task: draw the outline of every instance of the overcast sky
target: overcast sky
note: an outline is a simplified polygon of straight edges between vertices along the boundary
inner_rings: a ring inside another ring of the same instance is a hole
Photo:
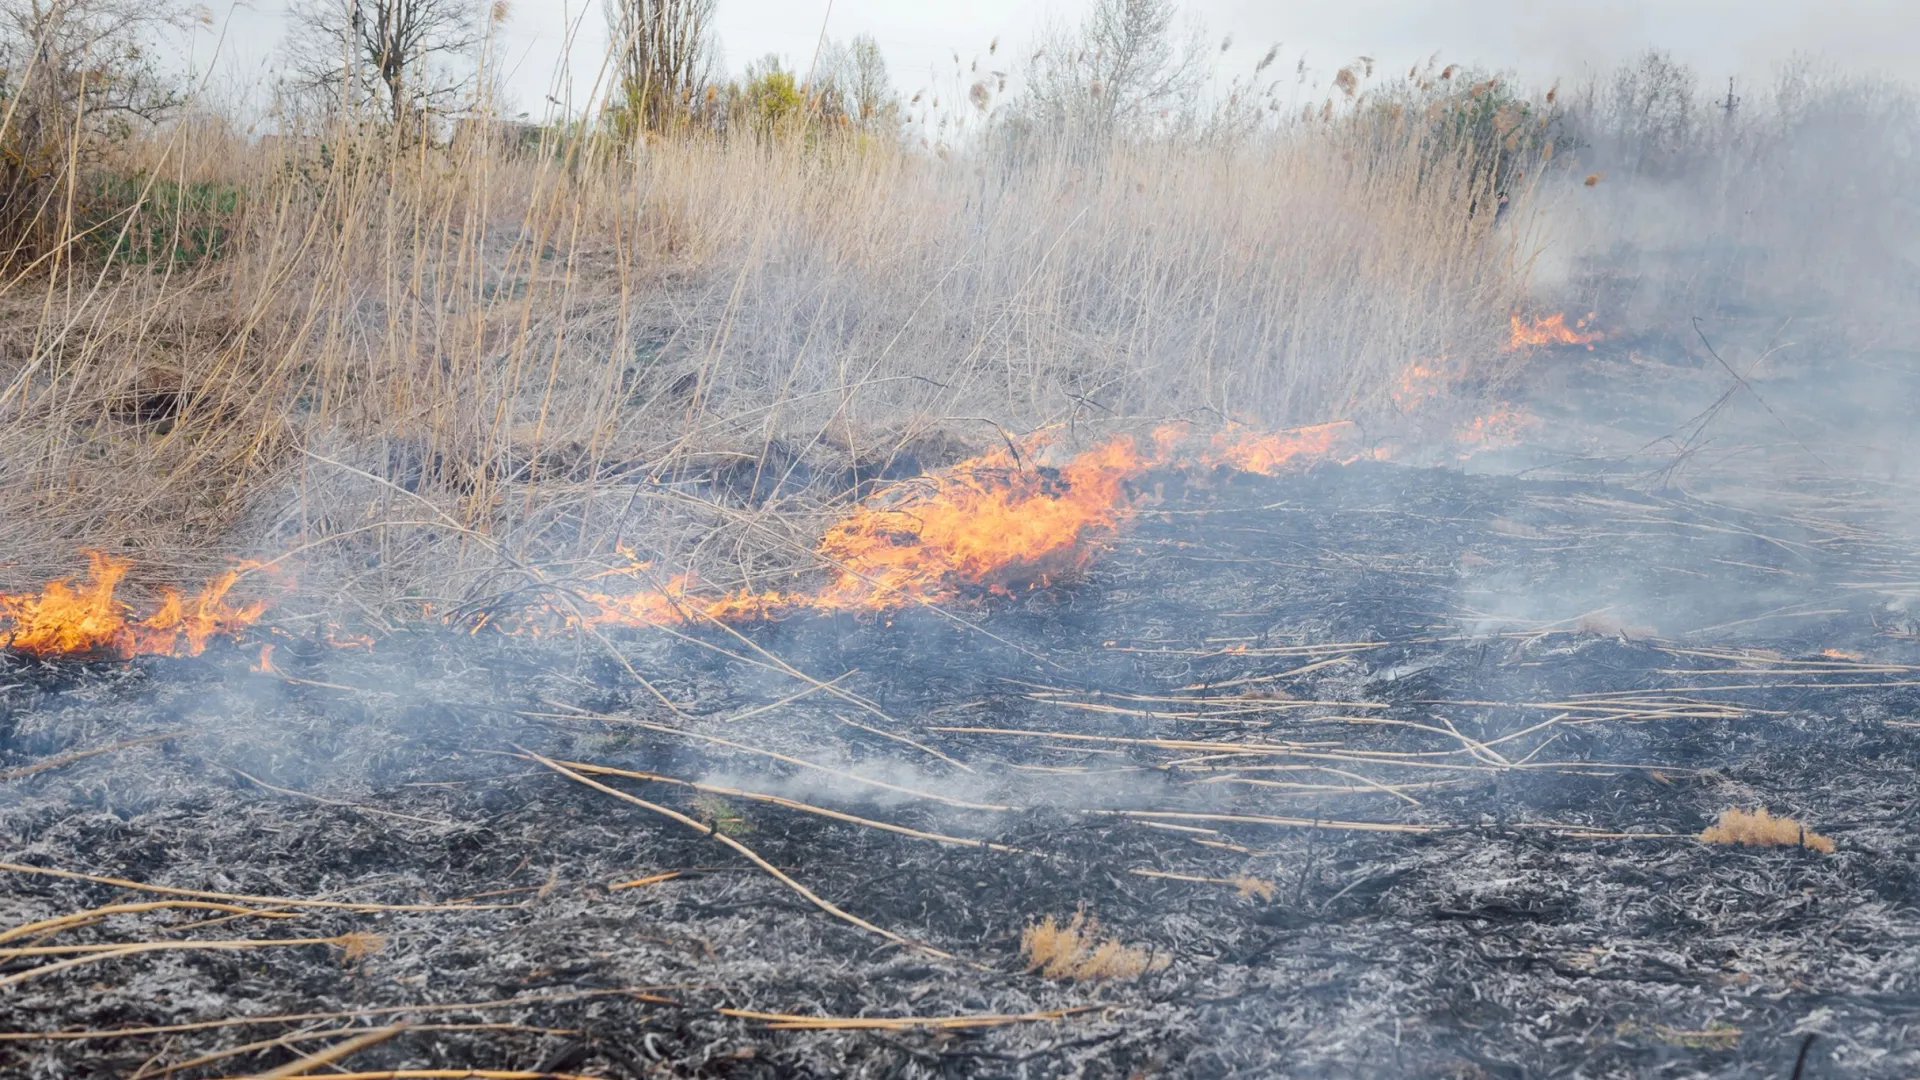
[[[1655,44],[1695,67],[1708,87],[1721,88],[1729,75],[1758,77],[1797,51],[1811,52],[1846,67],[1874,69],[1910,79],[1920,76],[1920,0],[1315,0],[1191,0],[1184,6],[1215,42],[1231,34],[1235,44],[1218,62],[1224,75],[1247,69],[1272,44],[1281,42],[1288,69],[1302,56],[1322,80],[1355,55],[1377,56],[1385,70],[1402,69],[1437,52],[1442,60],[1515,71],[1532,83],[1568,79]],[[967,65],[998,36],[1003,59],[1030,44],[1047,20],[1077,22],[1088,0],[718,0],[717,34],[730,73],[764,54],[776,53],[804,72],[822,32],[838,40],[866,32],[877,39],[903,92],[951,81],[954,53]],[[579,29],[570,58],[575,86],[584,89],[598,69],[607,42],[600,0],[513,0],[503,40],[515,108],[539,115],[561,65],[570,22]],[[220,68],[242,81],[262,77],[275,61],[287,0],[251,0],[250,7],[233,9]],[[195,45],[204,66],[221,19]]]

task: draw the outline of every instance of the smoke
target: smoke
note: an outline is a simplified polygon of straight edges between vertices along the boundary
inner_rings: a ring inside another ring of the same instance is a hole
[[[1920,13],[1898,0],[1855,0],[1815,6],[1791,0],[1681,0],[1622,0],[1616,3],[1540,5],[1521,0],[1451,0],[1415,5],[1379,0],[1357,3],[1291,5],[1268,13],[1213,0],[1194,5],[1213,25],[1233,30],[1249,41],[1265,38],[1319,46],[1322,61],[1364,53],[1405,65],[1438,52],[1444,59],[1512,72],[1543,87],[1558,78],[1571,83],[1591,73],[1604,72],[1649,47],[1666,48],[1722,88],[1726,76],[1756,77],[1797,56],[1810,55],[1846,63],[1850,69],[1910,78],[1920,71],[1904,44],[1920,26]]]

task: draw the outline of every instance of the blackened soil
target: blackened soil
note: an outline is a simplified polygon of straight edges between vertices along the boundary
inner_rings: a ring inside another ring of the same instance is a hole
[[[1920,633],[1903,607],[1917,577],[1913,549],[1826,506],[1775,514],[1600,482],[1518,480],[1367,464],[1274,479],[1174,476],[1082,580],[978,611],[909,611],[878,621],[795,620],[689,642],[642,630],[582,644],[404,634],[353,652],[282,636],[265,671],[256,640],[192,661],[55,666],[12,659],[0,672],[0,916],[10,926],[169,895],[37,872],[38,867],[197,891],[364,906],[131,909],[10,937],[0,949],[156,942],[168,946],[49,968],[78,954],[5,954],[0,969],[0,1075],[234,1077],[272,1069],[389,1023],[407,1026],[340,1059],[337,1068],[550,1070],[589,1076],[1789,1076],[1897,1076],[1920,1072],[1920,853],[1913,778],[1920,755]],[[1021,929],[1079,911],[1151,961],[1138,978],[1075,982],[1027,970]],[[603,785],[718,828],[821,898],[909,944],[843,922],[701,830],[558,773],[525,753],[670,778],[596,777]],[[1729,806],[1790,813],[1836,850],[1709,846],[1695,836]],[[938,1017],[1074,1012],[993,1027],[797,1031],[723,1010],[844,1017]]]

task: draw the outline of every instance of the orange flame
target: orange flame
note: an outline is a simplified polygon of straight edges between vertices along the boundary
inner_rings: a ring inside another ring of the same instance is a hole
[[[1443,356],[1436,359],[1419,359],[1410,363],[1402,370],[1391,393],[1392,401],[1403,410],[1412,410],[1445,396],[1453,383],[1460,380],[1463,374],[1459,366],[1450,362],[1448,357]]]
[[[195,656],[201,654],[215,635],[235,633],[258,620],[267,608],[264,600],[236,606],[228,596],[242,574],[260,565],[246,562],[224,572],[189,599],[170,589],[163,591],[161,603],[148,617],[135,619],[130,606],[114,594],[130,568],[129,562],[92,550],[88,578],[83,584],[67,578],[50,583],[38,594],[0,595],[0,647],[37,655],[94,655],[124,657],[139,655]]]
[[[1339,422],[1279,433],[1259,433],[1236,427],[1210,436],[1195,453],[1181,454],[1184,431],[1170,426],[1154,432],[1150,447],[1127,435],[1083,451],[1057,468],[1037,467],[1031,459],[1046,439],[1034,438],[1019,450],[996,450],[961,463],[943,473],[892,487],[829,528],[817,549],[836,568],[831,579],[816,590],[797,593],[735,591],[718,596],[696,597],[691,575],[675,576],[659,589],[624,596],[585,594],[597,610],[587,620],[593,624],[666,624],[701,618],[726,621],[803,611],[873,613],[917,603],[943,602],[984,591],[1005,595],[1050,584],[1079,573],[1092,559],[1099,543],[1131,517],[1139,499],[1130,484],[1153,468],[1178,464],[1230,468],[1267,476],[1329,455],[1350,423]]]
[[[1180,425],[1163,426],[1145,442],[1126,435],[1097,445],[1052,468],[1036,463],[1052,438],[1045,433],[966,461],[935,475],[893,485],[828,528],[816,550],[833,568],[827,581],[807,591],[702,591],[692,574],[676,575],[655,588],[629,593],[585,592],[586,613],[569,621],[591,625],[664,625],[707,619],[726,622],[806,612],[876,613],[918,603],[935,603],[1042,587],[1077,575],[1135,512],[1142,498],[1134,482],[1160,467],[1223,468],[1270,476],[1317,460],[1330,460],[1351,422],[1337,422],[1267,434],[1236,424],[1200,439]],[[38,594],[0,595],[0,647],[39,655],[200,655],[215,635],[237,633],[261,618],[265,601],[236,605],[228,597],[241,575],[262,564],[244,563],[222,574],[190,599],[168,589],[154,613],[139,619],[115,593],[130,564],[92,551],[87,582],[53,581]],[[1511,441],[1536,419],[1505,405],[1454,432],[1459,445],[1477,447]],[[1412,363],[1402,375],[1395,400],[1414,405],[1442,395],[1459,373],[1444,359]],[[371,638],[328,634],[336,647],[371,647]],[[637,561],[599,576],[634,576],[650,567]],[[263,648],[255,670],[271,671],[271,645]],[[1386,456],[1380,449],[1337,459]],[[1539,325],[1566,329],[1558,316]]]
[[[1591,314],[1578,320],[1573,327],[1567,326],[1565,314],[1557,314],[1527,322],[1517,313],[1510,315],[1511,336],[1507,351],[1516,351],[1530,347],[1565,345],[1584,345],[1591,351],[1593,342],[1600,340],[1603,335],[1597,331],[1585,331],[1586,326],[1592,318]]]
[[[1540,418],[1506,403],[1500,403],[1487,413],[1472,419],[1454,430],[1454,441],[1465,450],[1463,458],[1479,450],[1518,444],[1522,432],[1539,424]]]

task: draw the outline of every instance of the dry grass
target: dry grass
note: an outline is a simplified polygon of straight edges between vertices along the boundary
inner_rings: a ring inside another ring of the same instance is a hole
[[[1232,879],[1237,888],[1238,895],[1243,899],[1256,898],[1266,902],[1271,902],[1277,894],[1277,886],[1272,882],[1249,875],[1242,875]]]
[[[1717,822],[1700,832],[1699,839],[1706,843],[1760,847],[1781,846],[1796,846],[1823,853],[1833,853],[1836,844],[1829,838],[1814,832],[1792,817],[1773,817],[1764,807],[1753,811],[1730,808],[1722,812]]]
[[[0,281],[0,517],[15,524],[0,591],[73,570],[79,546],[104,547],[189,578],[241,551],[300,552],[301,582],[318,605],[457,604],[531,584],[515,563],[583,575],[634,547],[718,585],[750,584],[804,562],[845,473],[912,452],[925,463],[1046,425],[1119,427],[1169,415],[1281,425],[1345,416],[1392,418],[1386,387],[1412,357],[1492,356],[1521,289],[1511,241],[1444,168],[1421,173],[1421,151],[1339,123],[1307,124],[1222,145],[1167,140],[1120,146],[1097,158],[980,153],[941,160],[870,140],[664,140],[635,153],[584,143],[568,155],[510,152],[479,141],[399,152],[371,136],[253,138],[204,116],[120,149],[116,171],[240,191],[222,256],[169,268],[64,262]],[[769,498],[716,497],[719,486],[651,482],[730,474]],[[168,227],[165,208],[147,208],[139,227]]]
[[[1146,948],[1126,945],[1113,938],[1101,939],[1099,922],[1083,912],[1077,912],[1062,926],[1050,915],[1024,928],[1021,939],[1021,951],[1029,963],[1028,971],[1036,971],[1048,978],[1087,981],[1113,979],[1130,979],[1168,966],[1168,958],[1154,955]]]

